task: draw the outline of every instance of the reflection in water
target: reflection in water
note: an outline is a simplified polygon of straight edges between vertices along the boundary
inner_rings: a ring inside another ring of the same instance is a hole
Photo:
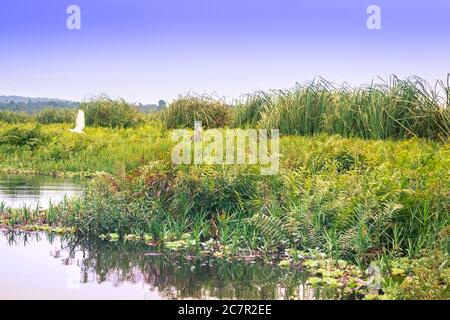
[[[6,285],[5,290],[0,290],[0,298],[49,298],[68,299],[72,298],[101,299],[144,299],[181,299],[186,298],[203,299],[207,298],[274,299],[312,299],[317,292],[312,292],[304,283],[307,277],[305,273],[293,270],[284,270],[265,264],[257,263],[229,262],[222,260],[200,260],[196,258],[172,255],[161,255],[152,251],[150,247],[143,244],[94,242],[80,241],[75,238],[67,238],[39,233],[14,233],[5,231],[0,236],[0,255],[2,259],[0,266],[0,284]],[[59,265],[55,260],[61,261]]]
[[[71,197],[81,193],[81,187],[77,181],[73,179],[56,178],[39,176],[4,175],[0,175],[0,202],[4,202],[8,207],[17,208],[25,206],[34,208],[38,205],[43,208],[48,208],[50,201],[54,204],[62,201],[66,196]]]

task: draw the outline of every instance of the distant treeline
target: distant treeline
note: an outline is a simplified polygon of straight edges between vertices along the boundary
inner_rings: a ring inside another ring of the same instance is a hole
[[[54,99],[36,98],[32,98],[13,96],[0,96],[0,110],[7,110],[16,112],[35,113],[45,108],[71,109],[79,107],[79,102],[70,101]]]
[[[44,107],[37,111],[32,113],[23,111],[3,110],[0,107],[0,122],[13,124],[26,123],[51,124],[74,123],[79,108],[85,112],[86,125],[96,127],[125,128],[134,127],[158,116],[155,112],[165,108],[165,103],[162,99],[158,105],[153,105],[131,104],[122,99],[112,99],[106,96],[102,96],[91,100],[80,103],[73,107],[51,106]]]
[[[66,100],[43,98],[34,98],[18,96],[0,96],[0,111],[9,111],[21,113],[35,114],[45,109],[74,109],[79,108],[81,104],[80,102]],[[144,113],[149,113],[158,111],[165,107],[167,103],[163,100],[159,100],[158,104],[135,104],[135,107],[140,111]]]

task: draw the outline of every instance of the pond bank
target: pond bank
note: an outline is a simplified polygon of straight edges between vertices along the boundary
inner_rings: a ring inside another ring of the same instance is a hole
[[[3,260],[0,267],[1,299],[176,299],[209,299],[214,298],[231,299],[319,299],[330,297],[329,293],[311,288],[306,282],[308,277],[305,271],[276,268],[258,262],[246,263],[209,258],[200,259],[196,257],[156,251],[150,247],[142,244],[94,241],[85,241],[72,237],[59,236],[40,232],[22,233],[0,230],[0,256],[9,258]]]
[[[170,162],[170,143],[165,132],[143,128],[120,130],[89,128],[85,136],[68,135],[63,127],[42,125],[41,132],[52,136],[52,143],[32,147],[4,145],[0,154],[5,165],[36,168],[41,172],[102,170],[115,174],[102,174],[89,181],[89,186],[81,199],[64,202],[47,210],[21,210],[0,207],[0,217],[5,225],[15,228],[75,233],[80,238],[104,238],[106,243],[137,242],[159,244],[173,254],[209,251],[208,255],[218,259],[250,260],[258,256],[270,265],[288,269],[303,268],[307,259],[317,260],[315,256],[309,256],[313,248],[325,260],[332,258],[332,262],[317,266],[310,262],[316,273],[311,278],[311,284],[358,288],[359,282],[348,281],[352,271],[335,271],[344,264],[358,266],[358,278],[365,282],[380,271],[384,282],[377,297],[403,298],[408,290],[417,294],[415,298],[430,298],[428,285],[433,287],[431,298],[449,297],[444,285],[448,284],[447,245],[450,233],[448,208],[450,151],[447,144],[415,139],[399,141],[366,140],[324,135],[309,137],[281,137],[280,175],[261,177],[258,165],[211,166],[207,165],[175,166]]]

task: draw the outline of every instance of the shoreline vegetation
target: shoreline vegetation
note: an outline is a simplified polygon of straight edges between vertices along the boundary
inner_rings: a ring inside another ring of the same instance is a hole
[[[87,127],[84,135],[69,133],[75,117],[62,117],[59,110],[47,109],[45,117],[17,115],[0,110],[0,172],[9,173],[78,176],[85,177],[86,188],[82,197],[65,201],[46,210],[31,208],[12,209],[0,204],[0,226],[22,230],[72,233],[80,237],[99,237],[106,241],[143,242],[169,251],[224,259],[250,261],[258,258],[281,268],[302,268],[311,273],[310,286],[333,289],[340,298],[349,297],[371,299],[450,299],[450,266],[448,260],[450,239],[450,157],[449,136],[450,132],[449,85],[439,81],[433,90],[422,80],[415,78],[404,80],[393,78],[389,84],[352,89],[336,86],[321,80],[286,91],[258,92],[232,104],[207,96],[182,96],[157,113],[143,114],[124,101],[102,98],[81,104],[86,114]],[[171,161],[171,129],[192,128],[195,120],[201,121],[206,128],[275,128],[280,130],[280,174],[272,176],[260,176],[258,165],[174,165]]]

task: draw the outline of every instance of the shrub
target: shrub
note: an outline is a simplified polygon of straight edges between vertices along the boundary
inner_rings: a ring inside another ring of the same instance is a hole
[[[202,121],[202,125],[207,128],[216,128],[223,127],[229,124],[231,117],[232,109],[222,101],[213,99],[211,96],[202,95],[204,96],[182,96],[170,104],[168,108],[163,111],[162,117],[165,124],[169,129],[180,128],[192,128],[195,121]]]
[[[108,127],[112,128],[117,127],[125,128],[134,127],[140,123],[142,119],[140,114],[135,106],[126,102],[125,100],[121,99],[114,100],[107,97],[102,97],[82,104],[81,109],[85,111],[86,125],[102,127]]]
[[[41,129],[39,126],[29,126],[23,127],[13,127],[9,129],[2,133],[0,137],[0,145],[5,144],[5,145],[22,146],[27,146],[31,148],[34,148],[40,145],[42,145],[48,142],[49,138]]]

